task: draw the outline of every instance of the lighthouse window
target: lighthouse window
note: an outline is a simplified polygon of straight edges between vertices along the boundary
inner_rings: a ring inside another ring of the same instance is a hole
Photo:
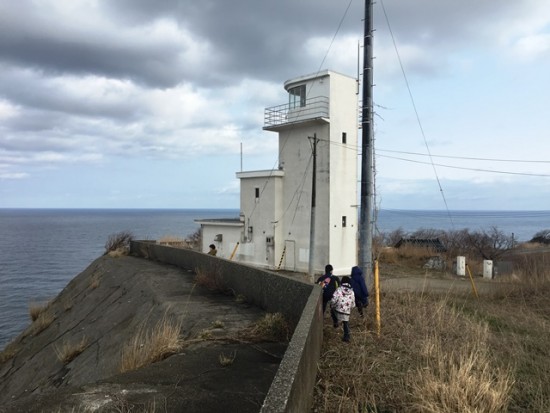
[[[302,85],[289,89],[289,108],[292,109],[306,106],[306,85]]]
[[[346,216],[342,216],[342,227],[346,227],[347,223],[346,220],[347,222]]]
[[[342,132],[342,143],[345,144],[347,143],[347,134],[346,132]]]
[[[257,187],[255,189],[255,197],[257,200],[260,196],[260,189],[261,188]]]

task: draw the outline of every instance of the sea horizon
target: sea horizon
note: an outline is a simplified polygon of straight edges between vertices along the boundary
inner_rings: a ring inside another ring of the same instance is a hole
[[[164,236],[186,237],[201,227],[195,220],[202,219],[231,218],[239,215],[239,208],[0,208],[0,349],[29,324],[29,304],[39,302],[47,302],[56,296],[70,281],[104,253],[105,243],[110,235],[122,231],[130,231],[138,239],[157,240]],[[408,234],[420,229],[456,230],[467,228],[472,231],[486,230],[495,227],[507,234],[512,234],[518,242],[528,241],[537,232],[550,228],[550,210],[458,210],[454,211],[433,210],[379,209],[374,231],[385,232],[399,229]]]

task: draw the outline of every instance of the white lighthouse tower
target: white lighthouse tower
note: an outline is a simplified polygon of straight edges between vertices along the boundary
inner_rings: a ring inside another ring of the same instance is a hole
[[[240,218],[231,220],[198,220],[202,227],[203,251],[208,251],[208,245],[214,243],[217,247],[219,256],[272,269],[321,273],[329,262],[334,268],[334,274],[349,274],[351,267],[357,264],[358,204],[357,199],[357,154],[358,106],[357,79],[330,71],[324,71],[289,80],[283,85],[288,93],[288,103],[265,109],[264,129],[279,133],[279,160],[277,169],[236,173],[241,182],[240,207]]]

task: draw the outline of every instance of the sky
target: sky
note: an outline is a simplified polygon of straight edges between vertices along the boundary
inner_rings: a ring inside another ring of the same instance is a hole
[[[357,77],[358,45],[362,42],[364,1],[284,0],[270,2],[258,0],[0,0],[0,208],[239,208],[239,182],[234,173],[277,167],[277,133],[262,131],[264,108],[286,103],[285,80],[327,69]],[[434,209],[550,210],[550,2],[539,0],[415,0],[378,0],[374,6],[374,70],[376,205],[384,209]]]

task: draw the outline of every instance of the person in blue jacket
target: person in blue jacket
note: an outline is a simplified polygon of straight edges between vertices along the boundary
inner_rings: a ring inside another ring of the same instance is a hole
[[[355,296],[355,303],[361,317],[363,317],[363,308],[368,306],[368,298],[369,294],[365,282],[361,268],[357,266],[354,266],[351,271],[351,285],[353,289]]]

